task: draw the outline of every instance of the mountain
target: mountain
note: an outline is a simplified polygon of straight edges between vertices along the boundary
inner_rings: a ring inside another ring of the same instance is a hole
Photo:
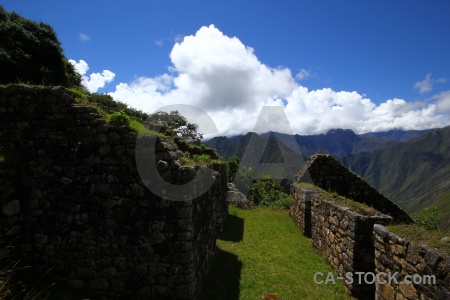
[[[342,157],[342,162],[350,169],[361,176],[382,193],[402,207],[409,213],[413,214],[427,207],[436,207],[441,215],[444,228],[450,229],[450,127],[430,131],[417,138],[409,140],[387,148],[369,153],[363,153]]]
[[[389,133],[381,133],[379,135],[357,135],[352,130],[346,129],[333,129],[324,134],[314,135],[292,135],[274,132],[269,132],[261,135],[261,137],[267,137],[272,136],[283,143],[287,146],[295,151],[299,149],[304,156],[308,157],[314,154],[330,154],[337,158],[341,158],[351,154],[356,154],[364,152],[370,152],[383,149],[390,146],[400,143],[400,141],[394,138],[389,138]],[[204,142],[207,146],[217,149],[221,155],[225,158],[235,155],[241,156],[243,151],[242,146],[245,145],[245,134],[244,136],[226,137],[216,137]],[[397,135],[404,137],[411,136],[420,132],[410,133],[404,130],[403,134],[398,133]]]
[[[300,150],[304,157],[319,153],[328,153],[339,159],[350,169],[361,176],[369,183],[408,212],[414,214],[427,207],[437,207],[442,216],[444,228],[450,229],[450,127],[445,128],[419,131],[408,131],[394,130],[383,132],[358,135],[351,130],[335,129],[324,134],[303,136],[299,135],[291,135],[272,132],[256,136],[259,141],[258,147],[264,147],[264,143],[270,146],[265,148],[262,162],[279,162],[281,149],[293,156],[289,149]],[[205,142],[207,146],[217,149],[225,159],[235,154],[242,158],[251,137],[251,133],[230,138],[226,137],[217,137]],[[279,143],[274,146],[275,138]]]
[[[362,134],[361,133],[360,137],[369,138],[385,138],[396,141],[403,142],[416,138],[417,138],[426,133],[437,129],[415,130],[408,130],[406,131],[397,129],[393,129],[385,132],[374,132]]]

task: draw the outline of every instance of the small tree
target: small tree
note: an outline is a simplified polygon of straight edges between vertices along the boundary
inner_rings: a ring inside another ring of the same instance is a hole
[[[238,156],[234,155],[228,159],[226,163],[227,163],[228,177],[228,182],[233,182],[234,179],[238,170],[240,160]]]
[[[185,138],[189,141],[199,144],[203,136],[201,133],[197,132],[198,128],[198,125],[193,123],[188,122],[186,118],[180,114],[177,110],[174,110],[169,113],[161,111],[155,113],[150,115],[145,122],[145,124],[150,126],[150,128],[153,126],[169,128],[180,136]]]

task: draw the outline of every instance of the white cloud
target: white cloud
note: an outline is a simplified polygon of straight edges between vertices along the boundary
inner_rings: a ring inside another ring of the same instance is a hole
[[[82,77],[82,84],[91,92],[97,92],[99,89],[104,87],[106,83],[113,81],[115,74],[108,70],[103,70],[102,73],[91,73],[88,77],[86,74],[89,69],[88,64],[84,60],[80,60],[77,62],[74,60],[68,60],[73,65],[75,69]]]
[[[299,73],[297,73],[295,77],[296,77],[297,80],[302,80],[310,76],[310,72],[305,69],[301,69]]]
[[[160,40],[156,40],[155,43],[158,47],[163,47],[164,43],[163,39],[158,39]]]
[[[69,60],[69,61],[74,67],[77,72],[82,76],[84,76],[87,72],[89,69],[88,65],[84,60],[80,60],[77,64],[77,62],[73,60]]]
[[[79,36],[80,40],[86,42],[86,41],[90,41],[91,39],[91,37],[90,36],[86,34],[80,33]]]
[[[450,113],[450,91],[445,91],[447,92],[443,92],[433,97],[436,101],[436,108],[438,112],[446,113]]]
[[[141,77],[130,83],[121,83],[116,86],[116,90],[110,94],[116,99],[138,109],[151,113],[163,106],[177,104],[187,104],[196,106],[206,111],[212,118],[216,124],[218,131],[215,135],[229,135],[242,134],[253,130],[263,105],[283,105],[293,131],[299,134],[318,134],[334,128],[351,129],[358,133],[387,130],[396,128],[409,129],[422,129],[446,126],[450,124],[450,92],[441,94],[430,102],[408,102],[402,99],[390,99],[378,105],[365,96],[354,91],[335,91],[331,89],[309,90],[295,81],[305,78],[310,74],[305,70],[301,70],[294,78],[290,70],[282,67],[272,68],[259,61],[251,47],[245,46],[237,37],[228,37],[212,25],[199,29],[195,35],[187,36],[175,44],[170,54],[172,65],[169,69],[172,73],[150,78]],[[433,79],[427,74],[424,81],[416,84],[419,91],[426,92]],[[200,123],[199,119],[194,117],[190,121]]]
[[[442,78],[434,79],[431,77],[431,73],[429,73],[425,75],[425,79],[421,81],[419,81],[414,84],[414,88],[418,89],[421,95],[422,94],[423,94],[431,91],[435,83],[443,83],[447,81],[447,79],[446,78]]]

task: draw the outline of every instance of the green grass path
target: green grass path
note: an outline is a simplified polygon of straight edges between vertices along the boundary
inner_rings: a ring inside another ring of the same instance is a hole
[[[287,211],[259,208],[252,210],[243,210],[229,206],[230,215],[223,232],[218,236],[217,245],[217,252],[210,270],[200,299],[205,300],[228,300],[247,299],[258,300],[265,291],[275,293],[287,300],[314,299],[350,299],[342,282],[336,279],[336,284],[317,284],[313,281],[315,272],[321,272],[326,275],[333,270],[320,255],[316,254],[311,245],[311,240],[303,236],[300,230],[289,217]],[[334,273],[335,279],[338,274]]]

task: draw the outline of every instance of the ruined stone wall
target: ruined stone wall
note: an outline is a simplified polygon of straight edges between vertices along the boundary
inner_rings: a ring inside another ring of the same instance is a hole
[[[8,86],[0,88],[0,153],[4,158],[0,163],[0,197],[2,208],[0,219],[0,231],[6,242],[15,246],[10,255],[33,267],[27,272],[33,276],[40,276],[51,268],[47,276],[64,286],[87,289],[94,294],[108,298],[175,299],[194,299],[201,288],[203,278],[214,254],[216,235],[227,215],[226,192],[226,166],[222,163],[214,163],[207,167],[215,169],[213,185],[207,192],[190,201],[171,201],[162,199],[145,187],[137,171],[135,153],[137,135],[127,126],[108,125],[95,109],[77,104],[74,100],[75,95],[62,87],[47,87]],[[150,136],[142,139],[156,139],[156,156],[164,167],[163,177],[173,180],[180,184],[194,178],[199,166],[182,166],[178,160],[182,154],[176,141],[172,137]]]
[[[349,170],[338,161],[329,155],[320,154],[311,156],[306,162],[304,167],[296,176],[296,182],[304,182],[311,183],[323,189],[331,192],[335,192],[342,196],[349,198],[357,202],[364,203],[372,207],[385,214],[392,216],[395,222],[404,223],[412,222],[411,218],[406,212],[380,193],[361,178]]]
[[[301,189],[295,186],[296,185],[291,185],[290,200],[289,214],[295,223],[301,228],[304,235],[311,238],[311,203],[316,195],[313,191],[305,189]]]
[[[388,278],[383,278],[386,283],[377,283],[376,288],[376,299],[450,299],[450,256],[442,254],[435,249],[424,245],[417,245],[397,236],[380,225],[374,225],[375,249],[376,257],[375,261],[377,273],[394,274],[396,271],[395,281]],[[404,281],[406,275],[416,275],[416,280],[414,283],[414,278],[407,278],[408,283]],[[435,282],[425,280],[432,278],[428,276],[435,276]]]
[[[375,268],[374,262],[375,258],[372,230],[375,223],[386,224],[392,221],[391,217],[382,214],[376,215],[363,215],[346,207],[342,207],[330,201],[321,199],[318,192],[299,188],[292,184],[291,193],[291,204],[290,206],[292,219],[302,228],[306,228],[310,227],[312,244],[315,249],[324,257],[339,274],[339,276],[345,277],[349,271],[356,278],[355,272],[374,272]],[[364,299],[372,299],[375,291],[375,284],[367,284],[354,280],[353,283],[343,281],[354,297],[365,297]],[[310,205],[310,212],[306,208]]]
[[[311,202],[311,219],[312,224],[311,235],[313,245],[341,276],[345,276],[348,271],[355,275],[358,272],[373,272],[375,255],[372,237],[372,231],[374,223],[389,223],[392,219],[386,215],[382,216],[365,216],[353,211],[348,208],[339,206],[332,202],[324,200],[317,199]],[[362,283],[356,281],[352,284],[344,282],[354,297],[358,297],[373,294],[375,289],[374,285]]]

